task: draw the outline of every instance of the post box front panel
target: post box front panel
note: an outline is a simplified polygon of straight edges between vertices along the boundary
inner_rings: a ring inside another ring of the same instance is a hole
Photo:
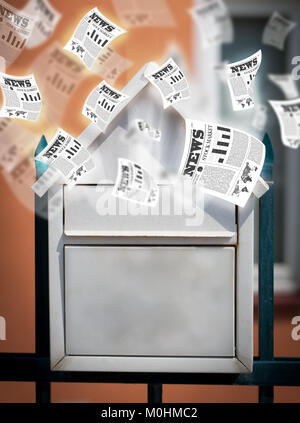
[[[64,251],[65,273],[65,330],[66,354],[85,356],[186,356],[203,357],[233,357],[235,353],[234,343],[235,335],[235,247],[173,247],[65,246]]]
[[[112,185],[78,185],[70,189],[64,188],[64,231],[67,236],[136,236],[213,237],[218,238],[217,244],[225,242],[224,238],[233,238],[236,233],[236,221],[235,206],[221,201],[211,196],[195,192],[197,188],[193,185],[195,205],[182,200],[182,187],[165,185],[160,186],[159,202],[155,208],[144,206],[111,196]]]

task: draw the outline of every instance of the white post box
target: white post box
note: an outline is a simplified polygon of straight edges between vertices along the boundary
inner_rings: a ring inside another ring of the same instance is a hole
[[[194,215],[185,210],[178,212],[174,187],[161,183],[159,204],[154,210],[138,207],[127,210],[123,200],[118,200],[110,195],[117,171],[118,156],[135,160],[146,169],[151,157],[156,157],[162,163],[178,168],[184,145],[184,120],[179,109],[163,110],[154,87],[148,85],[146,80],[140,75],[124,89],[134,97],[122,109],[104,134],[99,135],[93,145],[93,157],[96,164],[95,170],[84,176],[79,185],[70,188],[58,183],[50,189],[48,195],[49,217],[49,257],[51,370],[76,371],[158,372],[209,372],[244,373],[252,371],[253,342],[253,199],[249,200],[245,208],[240,208],[208,195],[204,196],[202,215]],[[130,123],[135,117],[150,122],[167,135],[160,143],[142,140],[140,144],[128,149],[122,138]]]

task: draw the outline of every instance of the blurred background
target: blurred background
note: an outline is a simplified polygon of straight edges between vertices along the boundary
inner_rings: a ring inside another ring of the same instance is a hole
[[[292,150],[282,146],[278,121],[267,101],[285,99],[281,90],[268,79],[268,74],[289,74],[293,71],[292,57],[300,55],[300,2],[296,0],[224,0],[233,21],[234,34],[232,43],[204,48],[201,39],[201,29],[187,11],[202,1],[182,0],[164,0],[138,2],[126,0],[75,0],[69,1],[49,0],[49,4],[61,15],[50,37],[34,48],[25,48],[12,64],[7,67],[6,73],[13,75],[25,75],[37,70],[42,79],[44,68],[39,65],[55,41],[63,47],[71,36],[81,18],[93,7],[98,7],[103,14],[127,30],[126,34],[112,42],[111,47],[123,60],[118,72],[110,75],[114,86],[120,90],[146,62],[155,61],[161,64],[170,56],[182,67],[192,86],[192,94],[190,113],[192,118],[222,122],[251,133],[261,139],[266,131],[272,140],[275,156],[274,172],[275,188],[275,336],[274,355],[285,357],[300,356],[300,341],[293,340],[291,334],[293,326],[291,322],[294,316],[300,316],[300,263],[298,259],[300,244],[300,196],[298,186],[300,179],[300,150]],[[21,181],[14,182],[4,171],[0,175],[0,231],[1,235],[0,258],[0,314],[6,321],[6,339],[0,340],[0,352],[35,352],[34,303],[34,196],[28,185]],[[49,86],[45,86],[43,94],[44,101],[49,103],[37,123],[17,121],[22,133],[26,133],[29,142],[35,144],[43,133],[50,139],[59,125],[76,137],[90,123],[81,113],[83,104],[90,91],[103,79],[103,69],[92,72],[85,70],[81,72],[70,95],[64,98],[64,112],[59,115],[52,113],[60,103],[60,99],[54,95]],[[233,112],[227,87],[217,73],[216,68],[226,61],[233,62],[251,55],[262,48],[262,64],[258,72],[255,83],[256,103],[266,107],[267,121],[264,128],[258,129],[253,125],[255,109],[243,112]],[[147,402],[147,385],[102,384],[100,379],[99,384],[54,383],[51,388],[52,402]],[[164,402],[258,402],[258,392],[257,387],[163,385]],[[263,30],[274,10],[298,24],[286,38],[283,51],[261,43]],[[0,382],[0,402],[35,402],[35,383]],[[300,387],[275,387],[275,402],[300,402]],[[152,18],[148,24],[138,24],[132,17],[139,14],[141,6]],[[254,355],[258,354],[257,317],[258,304],[255,300],[255,315]],[[24,0],[6,0],[9,5],[21,10],[31,2]],[[124,17],[124,3],[131,5],[131,19]]]

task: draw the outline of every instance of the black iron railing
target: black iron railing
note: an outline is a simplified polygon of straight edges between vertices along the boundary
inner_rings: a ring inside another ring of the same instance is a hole
[[[274,227],[273,210],[274,188],[272,180],[273,154],[270,138],[265,134],[264,141],[267,152],[262,176],[269,182],[270,189],[259,201],[259,356],[254,358],[253,372],[249,374],[205,374],[195,373],[191,374],[161,373],[126,373],[94,372],[51,372],[50,368],[49,347],[49,307],[48,272],[48,221],[40,217],[39,209],[45,210],[47,202],[46,194],[42,199],[36,197],[35,238],[35,260],[36,282],[35,286],[36,304],[36,354],[0,353],[0,381],[31,381],[36,383],[36,403],[47,403],[51,402],[50,387],[50,382],[72,382],[133,383],[148,384],[148,403],[162,403],[162,384],[248,385],[254,385],[259,387],[259,402],[273,402],[273,396],[274,386],[300,386],[300,358],[276,358],[273,354],[273,324],[274,316],[273,309],[274,303],[273,280],[273,231]]]

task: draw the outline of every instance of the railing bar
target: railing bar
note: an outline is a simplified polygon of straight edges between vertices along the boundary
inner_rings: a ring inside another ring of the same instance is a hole
[[[274,186],[272,182],[269,183],[270,189],[260,200],[259,209],[259,357],[263,360],[270,360],[273,358],[274,338],[273,320],[274,318],[274,296],[273,277],[274,279],[273,268],[274,262],[273,243],[274,239],[273,234],[273,222],[274,218],[273,213],[273,202]]]
[[[49,264],[48,257],[48,241],[47,196],[47,195],[41,198],[35,197],[35,339],[36,355],[38,358],[45,357],[49,357],[50,352],[49,343],[50,336],[49,331],[49,311],[48,268]],[[36,403],[50,403],[50,382],[44,381],[36,381]]]
[[[162,403],[162,384],[154,384],[150,383],[149,385],[148,383],[148,403],[156,404],[158,403]]]

